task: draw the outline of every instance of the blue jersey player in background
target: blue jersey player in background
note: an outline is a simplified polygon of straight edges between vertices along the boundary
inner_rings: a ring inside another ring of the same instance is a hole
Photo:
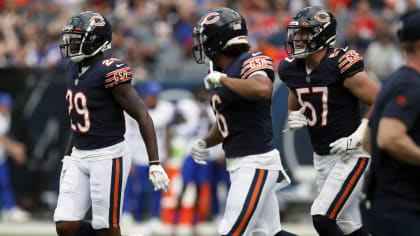
[[[70,58],[67,64],[67,91],[65,97],[67,101],[72,135],[63,161],[58,202],[54,215],[58,235],[62,236],[75,235],[80,236],[95,235],[120,236],[119,221],[124,190],[131,164],[124,139],[125,126],[123,113],[124,109],[137,122],[147,148],[150,166],[149,177],[156,189],[166,191],[169,186],[169,180],[159,161],[154,126],[145,106],[130,83],[133,73],[130,66],[123,61],[118,59],[105,57],[103,52],[111,47],[112,30],[108,21],[101,15],[95,12],[88,11],[77,14],[70,19],[62,31],[64,43],[61,47],[63,58]],[[82,221],[90,206],[92,210],[92,224]]]
[[[375,107],[363,143],[367,150],[371,150],[372,158],[371,173],[368,186],[368,197],[371,207],[369,211],[368,225],[373,235],[382,236],[392,236],[397,235],[412,236],[419,235],[420,229],[420,189],[418,180],[420,179],[420,62],[420,11],[404,17],[403,23],[397,34],[400,41],[400,46],[406,57],[406,63],[389,77],[383,85],[375,103]]]
[[[321,7],[308,7],[299,11],[287,27],[287,35],[286,46],[289,57],[285,58],[279,65],[278,72],[281,80],[285,82],[289,89],[289,110],[288,123],[290,132],[307,126],[311,139],[314,151],[314,166],[316,170],[316,182],[319,192],[311,207],[311,213],[315,229],[322,236],[333,236],[350,235],[354,236],[367,235],[363,229],[360,215],[358,194],[361,190],[364,174],[369,162],[369,156],[361,147],[361,142],[374,101],[379,88],[375,83],[363,70],[363,58],[353,50],[329,47],[335,43],[337,23],[333,15]],[[359,100],[370,106],[363,119],[359,106]]]
[[[226,167],[230,175],[231,185],[228,194],[224,215],[218,230],[219,235],[250,235],[255,232],[264,235],[292,235],[281,229],[278,200],[273,190],[276,184],[288,185],[290,181],[283,169],[278,151],[273,147],[272,138],[271,98],[273,87],[274,73],[272,59],[260,52],[249,52],[250,47],[247,40],[247,28],[245,20],[238,12],[228,8],[215,8],[205,13],[194,30],[195,44],[193,48],[193,52],[198,63],[209,62],[211,71],[204,79],[207,90],[211,88],[211,102],[216,118],[216,122],[207,135],[193,146],[191,153],[194,160],[200,164],[205,164],[209,154],[209,148],[222,142],[226,158]]]

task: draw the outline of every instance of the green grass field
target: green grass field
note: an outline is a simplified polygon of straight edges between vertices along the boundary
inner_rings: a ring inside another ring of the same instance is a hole
[[[55,226],[52,222],[44,221],[30,221],[32,222],[18,223],[8,223],[0,222],[0,236],[56,236],[55,230]],[[315,236],[316,234],[312,226],[306,222],[292,224],[288,223],[282,224],[282,228],[288,231],[292,232],[301,236]],[[144,233],[145,236],[165,236],[163,235],[150,235],[150,233],[146,233],[147,231],[147,226],[140,224],[135,224],[131,226],[122,227],[122,231],[123,235],[127,235],[127,233]],[[197,226],[197,231],[199,232],[199,236],[212,236],[216,235],[217,225],[209,223],[211,224],[202,224]],[[192,234],[184,231],[178,235],[187,236]]]

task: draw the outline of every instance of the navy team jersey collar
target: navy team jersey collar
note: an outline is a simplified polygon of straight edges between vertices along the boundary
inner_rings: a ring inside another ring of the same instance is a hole
[[[319,64],[312,70],[310,74],[314,73],[314,71],[317,71],[320,66],[326,59],[327,58],[328,58],[331,52],[332,48],[329,48],[326,53],[322,58]],[[305,61],[303,58],[301,59],[297,59],[298,66],[300,70],[306,74]]]
[[[231,70],[232,64],[233,66],[235,62],[239,60],[238,59],[244,56],[248,53],[250,52],[245,52],[243,53],[239,56],[233,59],[223,71],[224,72],[229,71],[230,68]]]
[[[75,66],[76,71],[75,72],[75,77],[73,78],[74,80],[77,79],[81,80],[88,74],[92,71],[92,68],[96,68],[96,66],[98,63],[102,63],[103,60],[108,58],[104,57],[101,57],[103,58],[100,58],[90,65],[88,69],[80,76],[79,75],[79,68],[80,64],[78,62]]]

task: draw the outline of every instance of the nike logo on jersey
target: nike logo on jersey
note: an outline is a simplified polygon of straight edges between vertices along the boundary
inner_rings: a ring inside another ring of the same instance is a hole
[[[253,53],[250,55],[255,56],[256,56],[260,54],[260,52],[256,52],[258,53]]]
[[[118,68],[124,65],[125,64],[116,64],[117,69]]]

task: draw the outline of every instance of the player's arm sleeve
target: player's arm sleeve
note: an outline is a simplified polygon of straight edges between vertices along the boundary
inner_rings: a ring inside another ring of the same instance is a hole
[[[105,88],[113,88],[121,84],[131,83],[133,72],[130,66],[126,63],[122,61],[116,61],[109,67],[108,71],[105,76]]]
[[[269,57],[261,53],[257,56],[255,56],[248,59],[244,61],[241,67],[240,78],[245,79],[249,78],[250,76],[256,72],[261,71],[265,71],[270,79],[270,80],[274,81],[275,76],[274,75],[273,60]]]
[[[349,51],[344,51],[344,53],[339,57],[338,62],[338,69],[340,74],[345,78],[353,76],[353,75],[364,70],[364,64],[363,57],[358,53],[354,50],[347,50]]]
[[[397,87],[393,89],[393,92],[390,96],[382,112],[381,117],[386,117],[395,118],[402,121],[406,126],[409,131],[415,124],[420,114],[420,93],[416,89],[418,86],[412,84],[408,84],[402,85],[402,84]]]

